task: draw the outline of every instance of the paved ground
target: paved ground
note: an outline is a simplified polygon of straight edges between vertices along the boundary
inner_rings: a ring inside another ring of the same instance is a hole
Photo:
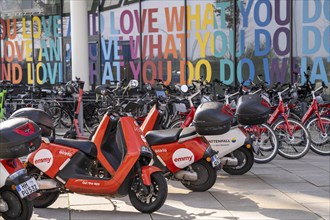
[[[310,152],[306,157],[295,161],[283,159],[279,156],[272,162],[268,164],[255,164],[250,172],[242,176],[230,176],[220,172],[216,183],[212,189],[207,192],[197,193],[187,190],[178,182],[170,181],[167,201],[159,211],[152,214],[141,214],[131,206],[127,197],[110,199],[110,198],[84,196],[75,194],[66,194],[61,196],[55,204],[46,209],[35,209],[32,219],[151,219],[155,220],[166,219],[225,219],[229,220],[242,219],[330,219],[330,175],[330,157],[324,157],[316,155]]]

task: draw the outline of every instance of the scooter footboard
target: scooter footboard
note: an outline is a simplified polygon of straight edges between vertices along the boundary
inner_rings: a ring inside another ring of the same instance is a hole
[[[157,172],[162,172],[162,170],[154,166],[143,166],[142,169],[142,180],[144,184],[145,185],[150,186],[151,184],[151,174]]]

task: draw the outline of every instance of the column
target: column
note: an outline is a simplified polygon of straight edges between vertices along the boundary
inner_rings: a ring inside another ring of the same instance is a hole
[[[77,75],[81,80],[85,82],[84,90],[89,90],[89,68],[88,61],[89,63],[88,52],[88,17],[87,0],[70,0],[71,25],[71,37],[72,59],[72,79],[74,80]]]

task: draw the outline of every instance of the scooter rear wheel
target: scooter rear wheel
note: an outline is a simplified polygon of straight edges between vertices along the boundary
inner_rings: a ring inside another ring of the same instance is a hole
[[[166,179],[165,178],[161,172],[156,172],[151,174],[151,185],[149,186],[145,186],[147,187],[149,192],[148,194],[144,194],[140,187],[136,187],[134,186],[139,186],[139,182],[142,181],[137,178],[135,178],[132,182],[129,192],[129,197],[132,204],[137,210],[143,213],[151,213],[156,211],[162,207],[167,197],[168,190],[167,185]]]
[[[2,213],[2,217],[6,220],[15,220],[30,219],[32,215],[33,211],[33,206],[32,202],[26,199],[27,198],[21,199],[17,192],[10,189],[6,187],[6,188],[1,189],[0,194],[2,199],[6,202],[8,206],[8,210],[4,213]]]
[[[41,195],[33,200],[33,206],[36,208],[46,208],[53,204],[56,201],[60,194],[60,191],[54,191],[50,192],[45,192],[41,193]],[[42,173],[40,170],[35,167],[28,167],[27,170],[28,170],[28,174],[29,176],[33,176],[36,180],[41,179],[47,179],[48,177],[43,174]]]
[[[254,157],[252,152],[244,146],[241,147],[232,152],[232,155],[231,154],[227,155],[228,157],[232,156],[236,158],[237,158],[238,162],[238,165],[236,166],[223,165],[223,170],[227,173],[231,175],[242,175],[249,171],[252,167],[254,162]]]
[[[181,183],[185,186],[185,187],[193,191],[201,192],[206,191],[212,187],[215,184],[217,176],[217,172],[216,168],[213,167],[211,163],[208,162],[203,159],[202,159],[190,165],[192,166],[193,171],[197,173],[198,179],[197,181],[192,181],[188,182],[186,181]]]

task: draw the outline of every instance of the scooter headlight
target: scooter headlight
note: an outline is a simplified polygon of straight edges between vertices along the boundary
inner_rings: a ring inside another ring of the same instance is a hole
[[[141,156],[146,156],[152,158],[153,156],[152,149],[151,151],[150,147],[146,146],[142,146],[140,152],[141,152]]]

